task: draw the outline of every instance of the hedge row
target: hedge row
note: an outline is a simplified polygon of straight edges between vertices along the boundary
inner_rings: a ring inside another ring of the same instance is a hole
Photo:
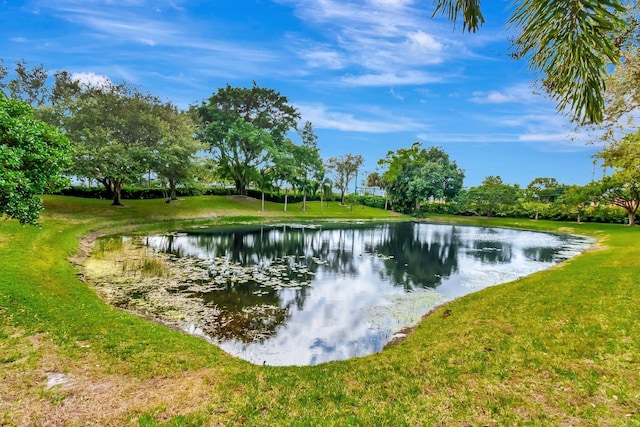
[[[62,190],[58,194],[85,198],[112,199],[112,193],[101,187],[72,186]],[[177,196],[181,197],[207,195],[215,195],[219,196],[236,194],[235,189],[236,188],[191,186],[193,187],[181,187],[176,189]],[[165,198],[168,190],[160,188],[151,188],[123,187],[121,194],[121,199],[154,199]],[[265,200],[278,203],[284,203],[287,196],[287,203],[295,203],[303,201],[303,195],[294,194],[275,194],[265,193]],[[262,194],[259,190],[249,189],[246,194],[251,198],[262,199]],[[319,197],[313,197],[307,196],[307,201],[319,200]]]
[[[627,223],[628,219],[625,209],[614,206],[594,206],[586,208],[580,212],[580,221],[585,222],[616,223],[622,224]],[[445,214],[469,216],[481,216],[478,212],[474,210],[473,206],[451,202],[445,203],[427,203],[421,206],[420,210],[415,215],[419,217],[424,217],[430,214]],[[543,219],[559,221],[576,221],[578,218],[578,211],[568,211],[560,206],[551,204],[544,207],[537,212],[539,219]],[[535,219],[536,214],[536,209],[520,204],[519,205],[505,206],[493,216],[500,217],[523,218]]]
[[[69,196],[88,198],[109,199],[113,197],[111,192],[108,191],[103,187],[72,186],[61,190],[58,194]],[[124,187],[121,191],[121,195],[122,199],[154,199],[165,198],[168,190],[160,188],[150,188]],[[235,193],[233,188],[216,187],[206,188],[196,186],[191,187],[181,187],[176,190],[177,196],[185,197],[188,196],[213,195],[230,195]]]

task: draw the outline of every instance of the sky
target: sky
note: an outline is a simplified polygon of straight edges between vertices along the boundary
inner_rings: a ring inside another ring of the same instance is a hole
[[[301,128],[306,120],[313,122],[322,158],[361,153],[365,160],[359,179],[379,169],[378,162],[390,151],[410,147],[412,143],[442,147],[465,172],[465,187],[477,186],[489,175],[500,175],[505,183],[525,186],[537,177],[554,177],[561,183],[585,185],[595,176],[592,156],[598,148],[586,132],[577,130],[567,118],[556,112],[555,104],[534,88],[535,78],[524,61],[514,61],[509,55],[509,36],[513,31],[506,26],[512,1],[494,0],[482,4],[486,22],[476,34],[463,33],[462,27],[433,14],[433,2],[428,0],[6,0],[0,0],[0,53],[4,66],[12,69],[15,62],[24,58],[30,66],[42,65],[52,72],[62,68],[89,82],[106,77],[115,82],[127,81],[182,108],[201,103],[223,86],[250,87],[254,80],[259,86],[279,91],[301,114]]]

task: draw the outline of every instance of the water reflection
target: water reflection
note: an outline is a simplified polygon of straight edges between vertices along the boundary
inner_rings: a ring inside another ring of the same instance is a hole
[[[189,309],[182,326],[191,332],[203,334],[227,351],[254,363],[276,365],[305,365],[360,356],[380,351],[397,331],[418,321],[423,314],[442,302],[491,285],[508,281],[547,268],[584,250],[591,242],[585,238],[513,230],[413,223],[297,226],[287,225],[230,227],[175,234],[147,236],[141,243],[183,270],[162,285],[168,295],[185,298],[203,309]]]

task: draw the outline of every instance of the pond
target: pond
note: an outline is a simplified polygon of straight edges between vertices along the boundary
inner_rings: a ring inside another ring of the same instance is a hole
[[[576,255],[591,245],[593,240],[585,237],[504,229],[403,222],[394,223],[332,224],[299,225],[291,224],[222,227],[144,236],[122,236],[99,239],[93,256],[86,264],[86,274],[102,296],[111,303],[191,333],[203,336],[229,353],[256,364],[279,365],[310,365],[377,353],[404,328],[415,324],[434,307],[462,295],[537,272]]]

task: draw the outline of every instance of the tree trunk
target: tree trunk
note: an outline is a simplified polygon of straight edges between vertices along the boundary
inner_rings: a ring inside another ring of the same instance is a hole
[[[107,178],[102,178],[104,179],[98,179],[99,182],[105,187],[106,193],[106,197],[108,198],[112,198],[114,192],[112,186],[112,181]]]
[[[303,212],[306,212],[306,189],[303,194],[304,194],[303,197]]]
[[[174,179],[170,179],[169,182],[170,189],[170,193],[169,196],[170,200],[177,200],[176,186],[176,182]]]
[[[539,213],[536,209],[535,216],[535,218],[534,218],[537,222],[539,218]]]
[[[112,205],[115,206],[122,206],[121,199],[121,191],[123,183],[122,182],[114,181],[113,184],[113,201]]]
[[[628,216],[629,224],[627,225],[631,226],[635,226],[636,225],[635,218],[635,213],[631,212],[628,212]]]
[[[239,195],[246,195],[246,188],[242,181],[238,179],[235,179],[234,181],[236,189],[236,193]]]

